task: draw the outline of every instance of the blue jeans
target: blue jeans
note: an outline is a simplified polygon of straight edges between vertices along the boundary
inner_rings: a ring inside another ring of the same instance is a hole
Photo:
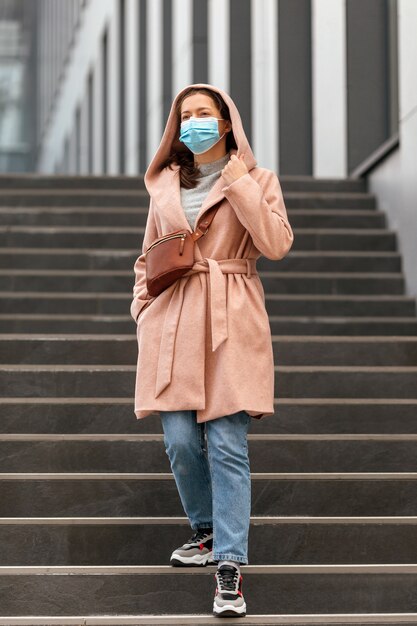
[[[252,417],[244,410],[201,423],[196,423],[196,410],[181,410],[177,411],[160,411],[165,447],[183,507],[193,529],[213,527],[213,561],[232,560],[248,565],[248,537],[250,524],[251,490],[250,465],[248,455],[247,435]]]

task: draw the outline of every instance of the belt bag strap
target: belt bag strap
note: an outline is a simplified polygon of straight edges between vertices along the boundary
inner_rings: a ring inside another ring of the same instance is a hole
[[[152,242],[145,253],[145,261],[147,290],[150,296],[157,296],[179,278],[193,267],[195,260],[195,255],[194,250],[196,241],[206,233],[219,207],[208,210],[203,219],[194,232],[183,229],[168,233]]]

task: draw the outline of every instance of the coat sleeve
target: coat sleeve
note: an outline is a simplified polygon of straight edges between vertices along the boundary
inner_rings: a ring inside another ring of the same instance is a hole
[[[146,283],[145,254],[152,241],[158,237],[157,229],[155,223],[153,202],[151,198],[143,240],[141,254],[134,263],[135,283],[133,289],[133,299],[130,308],[130,312],[133,319],[137,322],[139,315],[143,309],[151,303],[157,296],[150,296],[147,290]]]
[[[279,260],[286,256],[293,244],[294,236],[292,229],[288,221],[287,213],[279,180],[276,174],[271,170],[264,169],[259,183],[248,173],[242,176],[229,185],[223,188],[224,195],[229,201],[242,225],[248,230],[257,249],[266,257],[272,260]]]

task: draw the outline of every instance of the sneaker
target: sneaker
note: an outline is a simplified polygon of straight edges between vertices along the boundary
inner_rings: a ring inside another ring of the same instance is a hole
[[[213,564],[214,562],[212,558],[213,536],[213,528],[200,529],[196,530],[189,540],[180,547],[174,550],[170,558],[170,564],[173,566],[205,566],[208,564]]]
[[[246,615],[246,604],[242,594],[242,586],[243,578],[236,567],[225,564],[218,568],[215,577],[217,584],[214,600],[213,609],[213,615],[217,617],[242,617]]]

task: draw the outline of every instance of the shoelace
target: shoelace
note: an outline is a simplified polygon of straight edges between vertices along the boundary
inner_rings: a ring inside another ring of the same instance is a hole
[[[234,591],[236,590],[236,586],[239,576],[239,572],[235,568],[231,568],[222,568],[217,570],[217,575],[219,580],[219,584],[221,588],[221,590]]]
[[[203,539],[211,533],[208,531],[203,531],[200,529],[195,532],[187,542],[187,543],[191,543],[202,540]]]

